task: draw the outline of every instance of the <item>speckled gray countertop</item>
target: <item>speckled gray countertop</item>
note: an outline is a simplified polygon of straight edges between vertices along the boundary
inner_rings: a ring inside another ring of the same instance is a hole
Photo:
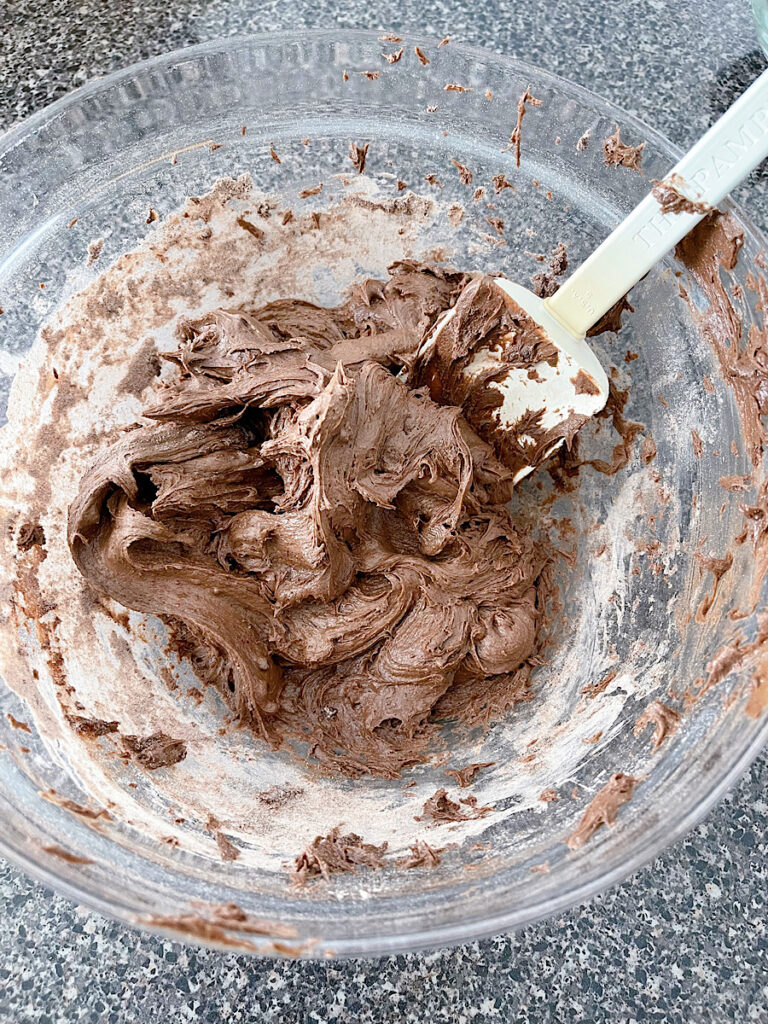
[[[0,861],[0,1020],[23,1024],[209,1021],[320,1024],[327,1022],[453,1024],[524,1021],[768,1022],[768,758],[764,754],[729,796],[688,837],[617,888],[568,913],[516,933],[452,949],[371,961],[314,964],[275,962],[204,951],[142,935],[60,899]],[[362,27],[443,35],[519,56],[583,84],[638,115],[683,146],[694,140],[763,67],[747,0],[606,0],[498,2],[482,6],[456,0],[381,0],[374,7],[359,0],[294,0],[289,6],[274,0],[145,0],[108,4],[94,0],[5,0],[0,33],[0,128],[6,127],[92,77],[166,50],[224,35],[303,27]],[[768,228],[768,191],[764,167],[738,195],[759,225]]]

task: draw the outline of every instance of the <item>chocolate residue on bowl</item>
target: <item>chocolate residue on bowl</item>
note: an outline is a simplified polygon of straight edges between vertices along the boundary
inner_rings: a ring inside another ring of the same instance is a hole
[[[461,769],[446,769],[445,773],[455,779],[460,788],[467,788],[482,769],[493,766],[496,762],[480,762],[478,763],[473,763]]]
[[[577,152],[582,152],[587,149],[591,136],[591,131],[587,129],[579,138],[576,143],[575,148]]]
[[[541,106],[542,101],[531,95],[529,86],[518,99],[517,108],[517,118],[515,126],[510,136],[509,142],[506,149],[514,149],[516,167],[519,168],[521,163],[521,134],[522,122],[526,112],[528,104],[536,107]]]
[[[567,845],[573,850],[582,846],[604,825],[614,825],[620,807],[631,799],[634,787],[639,780],[623,773],[616,773],[611,778],[592,800],[575,830],[567,840]]]
[[[694,556],[703,570],[711,573],[713,577],[712,592],[703,598],[696,612],[696,621],[701,622],[705,619],[716,599],[720,583],[723,577],[731,568],[733,564],[733,555],[729,552],[723,557],[708,556],[696,551]]]
[[[358,145],[350,140],[349,153],[349,158],[352,162],[358,174],[363,174],[366,168],[367,156],[370,144],[370,141],[362,145]]]
[[[337,826],[324,836],[317,836],[305,850],[296,857],[292,874],[292,880],[296,886],[304,887],[308,881],[321,877],[327,881],[332,875],[354,872],[360,867],[375,869],[383,866],[385,854],[388,846],[386,842],[379,846],[364,842],[359,835],[352,833],[341,835],[341,826]]]
[[[495,193],[498,194],[507,189],[511,189],[516,192],[515,186],[507,180],[506,176],[502,172],[492,177]]]
[[[149,736],[143,737],[132,735],[126,735],[122,737],[122,741],[124,749],[131,759],[141,766],[149,770],[155,770],[159,768],[171,766],[181,761],[186,757],[187,751],[185,742],[171,737],[160,731]]]
[[[42,851],[49,854],[67,863],[75,865],[86,865],[95,863],[92,859],[83,857],[72,853],[57,844],[49,844],[41,846]]]
[[[533,293],[542,298],[550,297],[557,291],[559,284],[556,279],[564,273],[568,266],[567,249],[561,241],[552,252],[547,270],[538,272],[531,276],[530,281]],[[547,257],[543,255],[533,255],[537,261],[543,261]]]
[[[474,798],[467,798],[459,804],[448,797],[445,789],[441,788],[425,802],[421,816],[415,817],[416,821],[431,821],[435,824],[466,821],[471,819],[483,817],[492,811],[493,807],[477,807]]]
[[[637,719],[633,730],[636,736],[642,733],[649,725],[653,726],[652,743],[652,749],[657,750],[668,736],[675,732],[678,727],[681,717],[679,712],[657,700],[649,704]]]
[[[762,316],[762,327],[752,324],[745,339],[740,315],[726,289],[721,272],[734,270],[744,239],[744,231],[731,214],[722,214],[716,211],[705,217],[676,246],[675,255],[683,263],[704,294],[709,304],[706,312],[700,313],[692,306],[693,318],[708,339],[717,356],[724,380],[732,390],[741,420],[748,454],[754,467],[759,466],[768,438],[763,419],[768,412],[768,288],[763,275],[748,274],[747,282],[757,295]]]
[[[452,159],[451,162],[456,168],[458,172],[460,180],[463,185],[470,186],[473,184],[473,175],[471,170],[456,159]]]
[[[23,551],[27,551],[31,548],[35,546],[43,547],[45,543],[45,535],[44,530],[41,524],[33,522],[27,522],[21,524],[18,530],[16,541],[18,548]]]
[[[27,723],[18,719],[11,713],[7,711],[6,716],[13,730],[22,731],[29,734],[33,732]]]
[[[642,152],[647,144],[643,142],[636,146],[627,145],[621,140],[620,129],[617,124],[615,133],[603,141],[604,164],[609,167],[617,167],[622,166],[640,172],[642,168]]]
[[[71,714],[67,716],[67,720],[75,733],[90,738],[97,738],[118,731],[119,725],[118,721],[108,721]]]
[[[417,842],[409,847],[411,853],[395,862],[398,868],[406,870],[423,867],[428,868],[433,868],[439,866],[441,859],[440,854],[444,853],[445,848],[436,848],[431,846],[423,840],[417,840]]]
[[[215,838],[222,860],[228,862],[236,860],[240,855],[240,851],[228,838],[224,833],[217,831],[215,834]]]

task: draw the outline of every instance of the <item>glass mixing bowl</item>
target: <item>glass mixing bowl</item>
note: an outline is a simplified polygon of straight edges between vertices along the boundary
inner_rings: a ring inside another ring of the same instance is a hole
[[[243,729],[231,741],[236,756],[246,753],[253,792],[276,780],[300,782],[314,797],[288,826],[278,810],[238,836],[242,857],[223,864],[207,834],[202,807],[186,807],[182,824],[167,816],[185,794],[165,788],[173,770],[134,777],[136,804],[165,819],[178,844],[158,844],[129,821],[87,820],[40,796],[51,788],[65,799],[88,801],[76,766],[39,732],[9,678],[0,692],[0,798],[3,814],[2,853],[40,881],[105,914],[187,940],[278,955],[365,955],[450,943],[513,928],[579,903],[634,871],[691,828],[735,781],[766,740],[768,720],[746,716],[746,670],[734,671],[687,710],[676,733],[656,752],[633,724],[652,697],[680,703],[731,634],[754,635],[755,615],[735,623],[722,613],[748,589],[752,564],[746,544],[737,554],[715,612],[699,627],[690,616],[711,584],[691,555],[699,544],[720,555],[744,525],[738,505],[750,496],[722,490],[718,478],[747,471],[736,407],[678,289],[679,267],[670,256],[636,287],[622,333],[594,339],[600,357],[632,375],[628,415],[644,423],[659,451],[649,467],[637,456],[614,478],[593,473],[560,512],[575,521],[579,542],[550,659],[536,674],[536,697],[483,734],[456,735],[450,765],[493,760],[471,790],[494,813],[462,826],[425,829],[413,821],[427,796],[448,782],[442,765],[422,766],[398,781],[332,779],[263,746]],[[372,33],[330,31],[225,40],[156,58],[83,87],[0,138],[0,412],[4,413],[12,378],[40,328],[82,278],[87,242],[103,237],[102,266],[142,241],[149,204],[164,215],[223,176],[249,172],[263,189],[290,195],[323,179],[327,196],[344,187],[333,175],[353,170],[346,157],[349,141],[371,141],[367,170],[385,194],[396,194],[396,178],[435,198],[441,212],[423,245],[461,268],[494,268],[524,282],[538,267],[525,250],[547,253],[562,239],[575,266],[678,158],[675,148],[655,132],[578,86],[512,59],[424,38],[382,42]],[[310,838],[342,822],[371,842],[388,839],[395,854],[419,836],[448,849],[437,869],[361,871],[296,891],[282,868]],[[641,779],[613,828],[603,828],[580,850],[565,844],[595,792],[618,770]],[[618,124],[629,142],[646,141],[643,174],[603,167],[601,142]],[[505,149],[525,87],[543,102],[524,119],[521,169]],[[746,270],[765,243],[741,213],[746,243],[733,278],[745,287]],[[214,734],[221,708],[211,696],[196,713]],[[452,159],[470,167],[483,198],[461,184]],[[494,240],[487,202],[505,222],[505,246]],[[705,439],[706,457],[697,461],[690,448],[692,427]],[[467,210],[458,230],[442,215],[454,202]],[[502,172],[516,187],[495,195],[490,180]],[[359,273],[384,271],[370,251]],[[758,317],[746,286],[743,316]],[[406,52],[392,65],[381,56],[402,46]],[[6,712],[29,724],[30,733],[13,728]],[[414,57],[414,43],[432,60],[426,67]],[[422,178],[434,173],[444,187],[430,189]],[[537,799],[549,787],[561,798],[551,803]],[[583,690],[609,679],[592,701]],[[588,130],[592,139],[582,152],[575,143]],[[283,158],[279,165],[268,155],[271,141]],[[717,385],[714,395],[702,387],[704,374]]]

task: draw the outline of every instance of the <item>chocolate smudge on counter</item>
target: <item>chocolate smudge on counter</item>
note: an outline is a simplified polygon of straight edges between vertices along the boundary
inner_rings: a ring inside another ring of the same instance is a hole
[[[482,769],[493,766],[497,762],[484,762],[482,763],[473,763],[461,769],[446,769],[445,773],[455,779],[460,788],[465,788],[469,787],[476,776]]]
[[[638,172],[642,172],[642,153],[646,146],[645,142],[633,147],[621,141],[620,129],[617,124],[615,133],[603,141],[603,148],[604,162],[607,167],[617,167],[621,166]]]
[[[418,46],[414,46],[414,52],[422,66],[425,66],[431,63],[430,59],[428,58]]]
[[[182,740],[174,739],[163,732],[159,731],[146,737],[127,735],[122,736],[122,742],[124,750],[131,760],[142,767],[151,770],[171,766],[183,760],[187,755],[186,743]]]
[[[322,182],[317,185],[313,187],[309,187],[304,189],[299,192],[299,198],[307,198],[316,195],[320,194],[323,190],[323,184]]]
[[[480,818],[491,812],[493,808],[489,806],[483,807],[477,807],[475,798],[470,797],[459,803],[455,802],[448,797],[445,789],[441,788],[425,802],[421,816],[415,817],[415,821],[430,821],[436,824],[465,821]]]
[[[385,842],[380,846],[366,843],[355,833],[341,835],[341,826],[336,826],[325,836],[317,836],[303,852],[296,857],[291,875],[292,882],[297,886],[304,887],[308,881],[319,878],[328,881],[332,875],[354,872],[361,867],[377,869],[383,866],[385,853],[389,845]]]
[[[547,788],[539,795],[538,799],[540,802],[549,803],[558,801],[559,797],[556,791],[552,788]]]
[[[576,152],[582,152],[587,149],[591,136],[591,130],[587,130],[580,136],[575,145]]]
[[[581,819],[576,829],[567,840],[568,847],[572,850],[580,848],[603,826],[612,826],[615,822],[619,808],[632,798],[634,787],[640,780],[629,775],[616,772],[592,800]]]
[[[654,751],[658,749],[666,738],[677,730],[680,720],[680,713],[657,700],[653,700],[645,709],[636,720],[634,728],[634,735],[638,736],[646,730],[648,726],[653,726],[653,733],[651,739],[651,746]]]
[[[531,95],[530,91],[530,87],[527,87],[523,94],[519,97],[517,107],[517,118],[515,126],[510,136],[509,143],[503,152],[510,149],[514,149],[516,167],[520,168],[521,160],[521,134],[522,122],[527,110],[527,105],[538,107],[542,105],[542,101]]]
[[[706,214],[712,212],[714,208],[708,202],[693,200],[686,195],[689,187],[682,177],[674,173],[664,180],[653,179],[652,194],[656,199],[663,214],[680,214],[684,213],[697,214]]]
[[[449,92],[455,92],[462,93],[469,92],[473,91],[471,87],[467,87],[457,83],[449,83],[444,86],[444,91]]]
[[[389,53],[383,53],[382,56],[389,64],[393,64],[399,62],[402,57],[404,52],[404,48],[400,48],[399,50]]]

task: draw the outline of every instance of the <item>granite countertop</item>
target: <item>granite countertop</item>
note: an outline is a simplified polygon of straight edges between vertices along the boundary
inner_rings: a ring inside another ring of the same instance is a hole
[[[252,1022],[429,1022],[433,1024],[580,1020],[621,1022],[768,1021],[768,756],[763,755],[724,801],[682,841],[623,884],[572,911],[515,933],[452,949],[367,961],[312,963],[275,962],[191,948],[138,933],[69,903],[0,861],[0,945],[5,951],[0,968],[0,1019],[20,1024],[67,1024],[71,1022],[153,1024],[158,1020]],[[380,0],[374,9],[358,0],[295,0],[288,6],[273,0],[156,0],[109,5],[93,0],[5,0],[0,38],[0,128],[5,128],[87,80],[153,54],[224,35],[308,27],[362,27],[443,35],[517,55],[587,86],[633,112],[683,146],[695,139],[764,67],[747,0],[631,0],[603,5],[597,18],[593,0],[531,0],[480,7],[455,0]],[[756,222],[768,229],[768,170],[763,166],[737,194]]]

